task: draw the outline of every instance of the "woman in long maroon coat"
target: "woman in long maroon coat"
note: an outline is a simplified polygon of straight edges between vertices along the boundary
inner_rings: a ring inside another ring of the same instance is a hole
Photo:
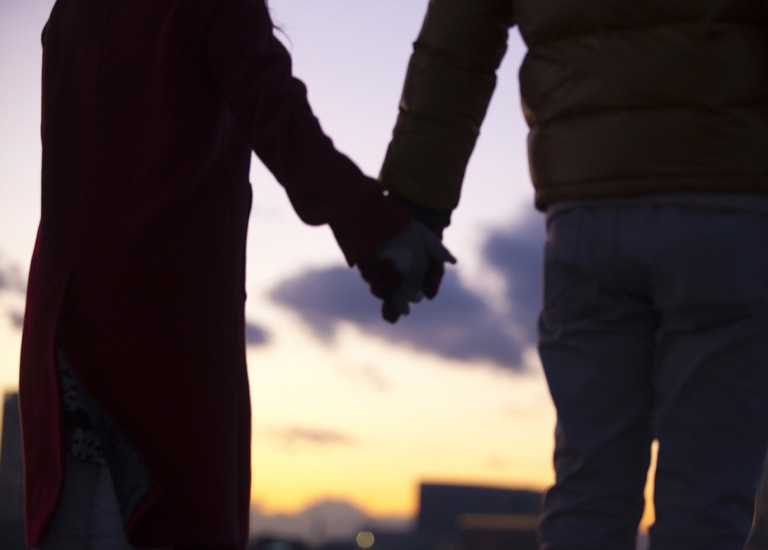
[[[409,224],[410,214],[388,199],[326,138],[307,103],[304,85],[291,75],[290,57],[276,38],[264,0],[57,0],[43,34],[42,215],[30,275],[22,351],[20,390],[24,440],[28,544],[41,544],[55,518],[66,475],[68,403],[62,402],[62,379],[73,383],[91,417],[87,421],[102,444],[101,457],[112,475],[129,542],[139,547],[243,548],[247,542],[250,483],[250,407],[244,348],[244,249],[251,197],[248,179],[251,153],[255,152],[285,188],[299,217],[308,224],[329,224],[350,266],[362,261]]]

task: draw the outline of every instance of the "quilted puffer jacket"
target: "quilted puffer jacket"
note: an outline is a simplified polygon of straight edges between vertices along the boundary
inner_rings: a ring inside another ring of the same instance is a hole
[[[517,24],[528,49],[519,74],[524,114],[529,125],[529,160],[537,207],[542,210],[560,200],[609,198],[668,193],[768,193],[768,2],[764,0],[640,0],[630,1],[578,0],[432,0],[409,65],[398,120],[380,178],[393,194],[440,211],[450,211],[457,205],[463,176],[494,89],[496,73],[506,49],[509,28]]]

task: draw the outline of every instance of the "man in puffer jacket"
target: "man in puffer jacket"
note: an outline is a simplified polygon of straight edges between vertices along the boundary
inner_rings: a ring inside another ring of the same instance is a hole
[[[458,201],[464,171],[492,94],[510,28],[517,24],[529,50],[519,71],[524,113],[530,127],[529,154],[536,206],[547,214],[544,302],[539,324],[539,352],[557,412],[554,486],[546,492],[540,530],[542,549],[626,549],[634,547],[653,440],[659,443],[655,488],[656,520],[650,531],[652,549],[742,549],[751,524],[754,499],[768,440],[768,4],[765,0],[667,1],[541,0],[432,0],[408,68],[397,124],[380,177],[386,188],[433,227],[445,228]]]

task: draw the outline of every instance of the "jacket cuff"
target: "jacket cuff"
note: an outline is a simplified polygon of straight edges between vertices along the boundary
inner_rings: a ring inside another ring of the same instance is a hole
[[[451,222],[452,210],[440,210],[423,205],[393,193],[389,195],[406,208],[414,218],[424,224],[436,233],[442,238],[442,231],[449,226]]]

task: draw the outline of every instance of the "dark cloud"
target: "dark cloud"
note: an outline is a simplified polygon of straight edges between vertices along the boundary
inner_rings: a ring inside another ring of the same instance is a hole
[[[309,270],[278,284],[270,293],[270,298],[274,301],[293,309],[300,315],[302,320],[321,338],[325,340],[332,339],[339,321],[350,321],[363,325],[372,324],[377,318],[377,300],[368,293],[365,286],[353,270],[339,266],[328,268]]]
[[[347,321],[355,324],[367,333],[376,335],[392,342],[460,361],[486,360],[506,368],[517,370],[521,368],[523,351],[535,341],[535,328],[541,293],[541,252],[544,238],[542,218],[536,217],[514,227],[489,233],[481,252],[481,257],[490,273],[501,276],[505,283],[504,303],[491,305],[479,294],[464,284],[453,269],[449,269],[443,281],[439,295],[435,301],[418,304],[414,313],[394,325],[384,324],[379,315],[380,304],[369,292],[355,271],[342,267],[311,270],[283,282],[273,289],[271,297],[274,301],[295,310],[318,337],[331,342],[340,322]]]
[[[341,266],[325,269],[307,271],[278,285],[271,294],[272,300],[296,310],[306,324],[323,340],[332,341],[340,321],[352,322],[366,332],[380,336],[390,341],[431,352],[446,357],[461,360],[485,359],[511,366],[516,351],[510,340],[512,334],[505,326],[505,320],[492,312],[482,298],[463,285],[454,271],[449,270],[444,278],[438,299],[418,305],[418,312],[403,318],[395,325],[386,324],[380,317],[380,303],[369,292],[355,271]]]
[[[245,341],[247,346],[252,347],[260,346],[268,343],[270,336],[267,330],[252,322],[247,321],[245,327]]]
[[[483,260],[488,266],[500,274],[506,285],[505,299],[508,308],[507,315],[520,332],[519,338],[527,342],[534,342],[536,338],[536,325],[541,305],[543,276],[542,269],[542,258],[545,236],[544,221],[541,216],[531,216],[522,223],[507,230],[497,230],[490,234],[482,248]]]
[[[23,296],[26,291],[26,285],[21,270],[18,265],[8,261],[0,251],[0,295],[7,293],[19,296]],[[15,309],[11,309],[7,311],[7,317],[13,327],[20,329],[23,324],[23,313]]]
[[[0,293],[5,291],[22,294],[26,291],[26,285],[20,269],[17,265],[7,262],[0,253]]]
[[[19,329],[23,328],[24,315],[22,312],[14,310],[8,312],[8,317],[13,327]]]
[[[273,430],[269,433],[272,437],[279,440],[285,446],[291,448],[299,444],[304,444],[316,447],[345,446],[351,446],[355,444],[354,438],[340,432],[329,429],[298,426],[294,426]]]

